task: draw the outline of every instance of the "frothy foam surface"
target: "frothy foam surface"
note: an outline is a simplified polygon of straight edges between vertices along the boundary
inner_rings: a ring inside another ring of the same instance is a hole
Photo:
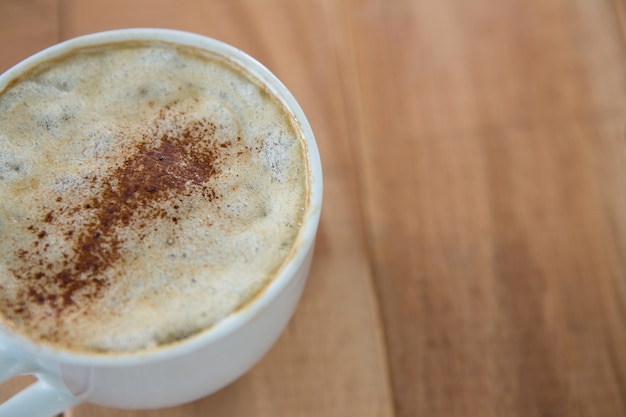
[[[36,68],[11,84],[0,96],[0,307],[4,322],[31,337],[75,351],[134,351],[166,344],[210,327],[242,306],[259,292],[276,274],[290,254],[307,204],[307,170],[302,139],[290,113],[258,82],[234,65],[195,49],[160,43],[126,43],[82,49]]]

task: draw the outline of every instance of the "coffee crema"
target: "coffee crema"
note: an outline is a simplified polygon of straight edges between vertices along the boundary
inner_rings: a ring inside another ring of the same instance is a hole
[[[200,49],[154,41],[135,41],[82,48],[37,66],[10,83],[0,94],[0,311],[4,324],[30,338],[72,351],[99,352],[132,352],[168,344],[205,330],[244,306],[274,278],[289,258],[299,232],[308,201],[308,170],[303,139],[295,118],[271,92],[251,74],[226,59]]]

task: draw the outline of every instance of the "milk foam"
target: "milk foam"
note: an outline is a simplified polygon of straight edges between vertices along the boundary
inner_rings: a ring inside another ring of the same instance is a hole
[[[81,50],[36,68],[9,86],[0,96],[0,308],[5,323],[34,338],[75,351],[135,351],[169,343],[208,328],[244,305],[271,280],[289,257],[307,202],[307,169],[299,131],[291,116],[274,97],[241,69],[196,50],[159,43],[127,43]]]

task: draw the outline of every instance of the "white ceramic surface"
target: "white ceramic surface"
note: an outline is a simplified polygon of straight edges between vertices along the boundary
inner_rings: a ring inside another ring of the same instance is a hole
[[[295,116],[306,140],[309,167],[311,174],[310,202],[295,254],[274,281],[253,301],[215,326],[183,341],[153,351],[112,355],[78,354],[37,344],[4,328],[0,328],[0,381],[22,374],[35,374],[39,381],[0,406],[0,417],[17,416],[43,417],[52,416],[80,402],[88,402],[110,407],[134,409],[160,408],[185,403],[205,396],[227,385],[251,368],[269,349],[280,335],[290,318],[301,295],[309,270],[322,202],[322,175],[319,155],[312,131],[299,105],[280,81],[258,62],[239,50],[216,40],[191,33],[161,29],[126,29],[93,34],[71,39],[40,52],[21,62],[0,76],[0,92],[14,78],[38,63],[63,54],[77,47],[137,39],[158,39],[206,49],[216,52],[246,68],[266,84],[286,105]]]

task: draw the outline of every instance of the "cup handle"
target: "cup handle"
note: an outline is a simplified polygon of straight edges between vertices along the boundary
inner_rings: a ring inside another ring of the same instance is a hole
[[[4,352],[0,350],[0,383],[1,383],[15,376],[26,374],[33,373],[38,369],[30,363],[26,361],[19,359],[13,357],[8,355]]]
[[[0,405],[0,417],[13,417],[18,416],[41,417],[53,417],[80,402],[81,401],[62,388],[59,388],[45,380],[45,377],[38,376],[38,381],[18,393]],[[0,352],[0,382],[5,381],[15,376],[23,374],[32,374],[40,370],[29,362],[6,355],[6,352]]]
[[[4,403],[0,405],[0,417],[13,417],[18,416],[41,417],[53,417],[61,413],[67,409],[79,403],[80,400],[54,387],[43,380],[40,380],[23,390]]]

